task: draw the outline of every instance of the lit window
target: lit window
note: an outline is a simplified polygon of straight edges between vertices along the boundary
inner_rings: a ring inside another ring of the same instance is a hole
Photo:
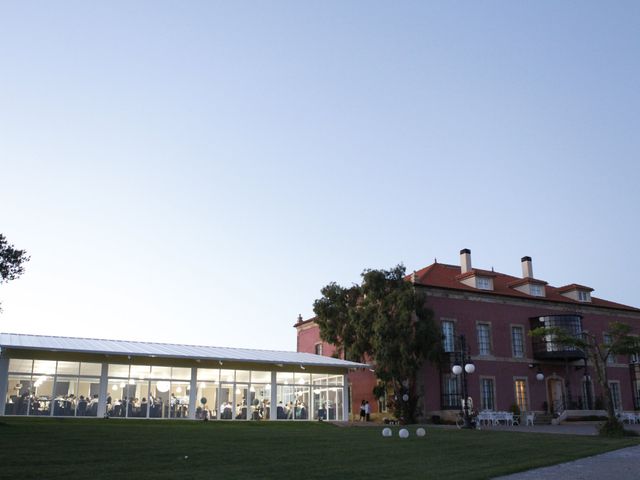
[[[491,289],[491,282],[489,278],[483,277],[477,277],[476,280],[476,285],[478,289],[492,290]]]
[[[445,352],[450,353],[455,351],[454,343],[454,322],[450,321],[443,321],[442,324],[443,348]]]
[[[527,387],[526,380],[515,380],[515,385],[516,403],[521,411],[528,411],[528,406]]]
[[[524,358],[524,338],[523,327],[519,326],[513,326],[512,329],[512,349],[513,357],[520,358]]]
[[[491,353],[490,325],[482,323],[477,325],[477,334],[479,353],[481,355],[490,355]]]

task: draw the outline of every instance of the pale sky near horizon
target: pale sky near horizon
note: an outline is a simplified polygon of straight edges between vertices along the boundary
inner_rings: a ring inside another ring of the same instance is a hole
[[[473,266],[521,276],[520,257],[532,255],[535,276],[557,286],[575,282],[594,287],[594,296],[638,307],[640,167],[640,1],[512,1],[370,2],[358,1],[260,2],[0,1],[0,175],[3,201],[0,207],[0,232],[32,257],[22,278],[0,286],[0,331],[290,350],[295,350],[294,323],[299,312],[307,319],[321,287],[333,280],[349,286],[365,268],[389,268],[402,261],[409,272],[437,261],[457,264],[460,248],[471,248]]]

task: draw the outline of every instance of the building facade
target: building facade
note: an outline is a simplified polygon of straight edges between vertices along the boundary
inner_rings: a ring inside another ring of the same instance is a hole
[[[348,406],[344,399],[347,371],[367,365],[304,353],[75,338],[9,334],[0,335],[0,393],[0,412],[4,415],[52,417],[66,416],[87,417],[231,420],[321,420],[346,421]]]
[[[555,287],[534,277],[531,257],[522,257],[522,277],[515,277],[497,272],[472,268],[471,252],[465,248],[460,254],[460,265],[433,263],[406,278],[425,294],[427,306],[433,311],[434,319],[441,329],[444,355],[440,366],[424,364],[417,379],[419,403],[423,416],[451,416],[460,410],[464,382],[477,410],[513,410],[557,413],[579,410],[602,410],[604,393],[595,380],[593,369],[580,351],[555,344],[550,339],[530,337],[529,332],[539,326],[558,326],[575,332],[588,331],[605,344],[608,340],[608,329],[611,321],[630,324],[636,333],[640,333],[640,309],[593,297],[593,288],[577,284]],[[611,357],[607,365],[610,385],[616,410],[640,409],[640,367],[638,356],[616,355]],[[374,411],[384,413],[384,399],[373,398],[372,390],[376,383],[373,373],[363,370],[350,374],[349,383],[352,394],[351,412],[356,412],[361,399],[368,400]],[[305,321],[299,320],[296,325],[299,351],[333,355],[333,347],[321,342],[317,326],[312,319]],[[476,370],[470,374],[454,375],[450,369],[460,358],[462,341]]]

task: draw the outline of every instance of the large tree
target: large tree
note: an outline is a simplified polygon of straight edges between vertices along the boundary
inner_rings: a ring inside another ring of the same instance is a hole
[[[416,375],[423,361],[436,359],[441,335],[432,318],[432,312],[425,306],[425,298],[405,277],[405,269],[401,264],[389,270],[366,270],[361,274],[362,284],[345,287],[332,283],[321,289],[322,297],[314,302],[314,311],[322,340],[335,345],[345,359],[360,361],[366,359],[374,364],[376,376],[385,387],[390,386],[395,393],[393,407],[397,416],[410,423],[415,420],[417,400],[416,389]]]
[[[614,434],[621,434],[623,430],[622,426],[617,419],[612,394],[609,383],[607,364],[612,356],[618,354],[631,354],[640,352],[640,338],[634,334],[630,325],[619,322],[613,322],[609,324],[607,342],[601,341],[597,335],[587,331],[583,331],[577,334],[559,327],[540,327],[531,331],[532,336],[542,338],[546,341],[565,346],[580,349],[591,364],[595,372],[596,380],[604,393],[604,404],[607,415],[607,421],[600,430],[603,435]]]
[[[26,253],[26,251],[17,249],[13,245],[8,243],[4,235],[0,233],[0,284],[16,279],[24,273],[24,265],[30,258]]]

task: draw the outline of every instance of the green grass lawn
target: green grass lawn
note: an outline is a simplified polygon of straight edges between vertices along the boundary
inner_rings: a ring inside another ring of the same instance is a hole
[[[396,426],[394,438],[382,438],[381,427],[344,428],[324,423],[281,423],[146,421],[127,420],[2,418],[0,422],[0,478],[41,479],[47,480],[79,478],[100,479],[302,479],[328,478],[358,480],[413,478],[456,479],[482,479],[574,459],[640,443],[634,438],[619,439],[489,431],[470,431],[431,428],[423,438],[415,437],[415,427],[409,427],[411,437],[405,440],[398,438]]]

